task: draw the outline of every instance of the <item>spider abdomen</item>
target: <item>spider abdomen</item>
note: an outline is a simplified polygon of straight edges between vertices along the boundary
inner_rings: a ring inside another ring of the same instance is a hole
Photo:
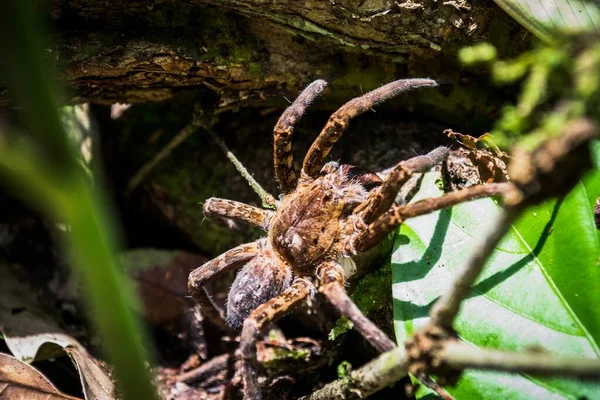
[[[227,303],[227,310],[226,321],[228,325],[234,328],[239,328],[250,313],[260,305],[284,291],[292,283],[292,271],[280,262],[272,255],[267,250],[266,254],[261,254],[250,261],[238,272],[229,292]]]

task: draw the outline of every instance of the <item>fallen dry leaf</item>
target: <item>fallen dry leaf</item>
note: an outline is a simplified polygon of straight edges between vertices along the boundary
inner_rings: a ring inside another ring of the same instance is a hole
[[[26,362],[31,362],[56,357],[65,353],[69,355],[78,371],[86,400],[113,400],[115,396],[115,386],[107,373],[78,341],[60,329],[58,324],[54,322],[36,306],[36,296],[29,287],[12,274],[7,266],[0,264],[2,275],[0,282],[0,328],[7,346],[14,356],[19,360]]]
[[[17,400],[21,399],[26,400],[79,400],[79,398],[66,395],[62,393],[52,385],[48,379],[33,367],[7,354],[0,353],[0,400]]]
[[[208,260],[204,257],[181,251],[173,251],[153,249],[136,249],[121,254],[122,264],[128,273],[136,282],[138,297],[143,305],[145,317],[153,324],[162,324],[173,320],[179,317],[193,305],[188,293],[187,284],[188,274]]]

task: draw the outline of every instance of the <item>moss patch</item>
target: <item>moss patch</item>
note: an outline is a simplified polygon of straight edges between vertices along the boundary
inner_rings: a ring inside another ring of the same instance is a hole
[[[337,320],[334,327],[333,327],[328,335],[329,340],[333,341],[337,338],[353,328],[353,324],[347,317],[343,316]]]
[[[365,315],[379,310],[391,302],[391,264],[388,260],[384,266],[370,273],[361,279],[355,287],[351,295],[352,299]]]

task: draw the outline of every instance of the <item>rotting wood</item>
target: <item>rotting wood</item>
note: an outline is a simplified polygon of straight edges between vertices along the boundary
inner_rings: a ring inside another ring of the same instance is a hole
[[[420,98],[415,102],[433,105],[443,111],[451,107],[486,115],[493,109],[483,109],[486,97],[495,95],[486,79],[471,85],[475,76],[458,68],[455,61],[456,51],[463,46],[484,40],[492,41],[507,57],[528,47],[529,35],[491,2],[474,3],[470,9],[458,9],[442,2],[426,1],[412,2],[410,7],[403,2],[385,1],[317,1],[299,2],[280,0],[274,2],[194,0],[136,1],[78,1],[50,0],[49,5],[55,33],[47,52],[56,62],[60,75],[70,88],[72,102],[131,103],[168,100],[181,93],[207,88],[216,95],[215,107],[252,101],[263,101],[275,94],[296,93],[315,78],[327,78],[337,98],[344,99],[356,94],[357,89],[366,91],[400,77],[429,76],[447,81],[445,92]],[[5,92],[0,101],[7,102]]]

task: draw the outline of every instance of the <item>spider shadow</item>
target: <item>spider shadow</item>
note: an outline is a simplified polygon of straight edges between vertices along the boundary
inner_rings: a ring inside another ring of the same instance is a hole
[[[473,286],[471,293],[466,297],[469,298],[485,294],[493,288],[509,278],[519,271],[523,267],[536,259],[540,254],[542,249],[551,233],[551,229],[554,223],[563,201],[565,197],[561,197],[555,202],[550,218],[542,230],[539,238],[535,246],[530,253],[509,267],[504,270],[500,271],[485,279]]]
[[[471,298],[484,295],[496,286],[508,279],[526,265],[535,260],[539,255],[547,240],[550,235],[551,230],[564,199],[562,196],[556,202],[553,208],[550,218],[542,230],[535,246],[531,252],[507,268],[498,272],[474,285],[467,298]],[[439,296],[426,305],[419,305],[409,301],[402,301],[394,298],[394,319],[397,321],[409,321],[419,318],[423,318],[428,316],[432,306],[439,298]],[[441,256],[441,249],[435,249],[439,251],[432,251],[429,246],[420,260],[404,264],[401,268],[409,268],[407,275],[411,277],[411,280],[421,279],[428,273],[439,260]],[[442,242],[450,224],[451,216],[451,209],[447,211],[447,218],[438,218],[431,242],[436,243]],[[393,280],[393,283],[406,282]],[[400,244],[407,244],[407,242],[402,243],[400,238]],[[405,235],[405,240],[409,240]]]
[[[400,280],[392,279],[392,284],[403,282],[422,279],[428,274],[441,258],[442,251],[441,246],[435,247],[427,246],[423,256],[418,260],[405,263],[400,266],[404,271],[403,275],[411,277],[406,280]],[[399,300],[393,297],[394,309],[394,320],[399,321],[408,321],[427,316],[432,305],[437,299],[425,305],[419,305],[412,302]],[[451,224],[452,212],[452,208],[441,210],[431,237],[430,243],[443,243],[445,237]],[[398,246],[406,245],[410,243],[410,239],[405,235],[400,234],[397,239]],[[396,246],[393,251],[399,251]]]

